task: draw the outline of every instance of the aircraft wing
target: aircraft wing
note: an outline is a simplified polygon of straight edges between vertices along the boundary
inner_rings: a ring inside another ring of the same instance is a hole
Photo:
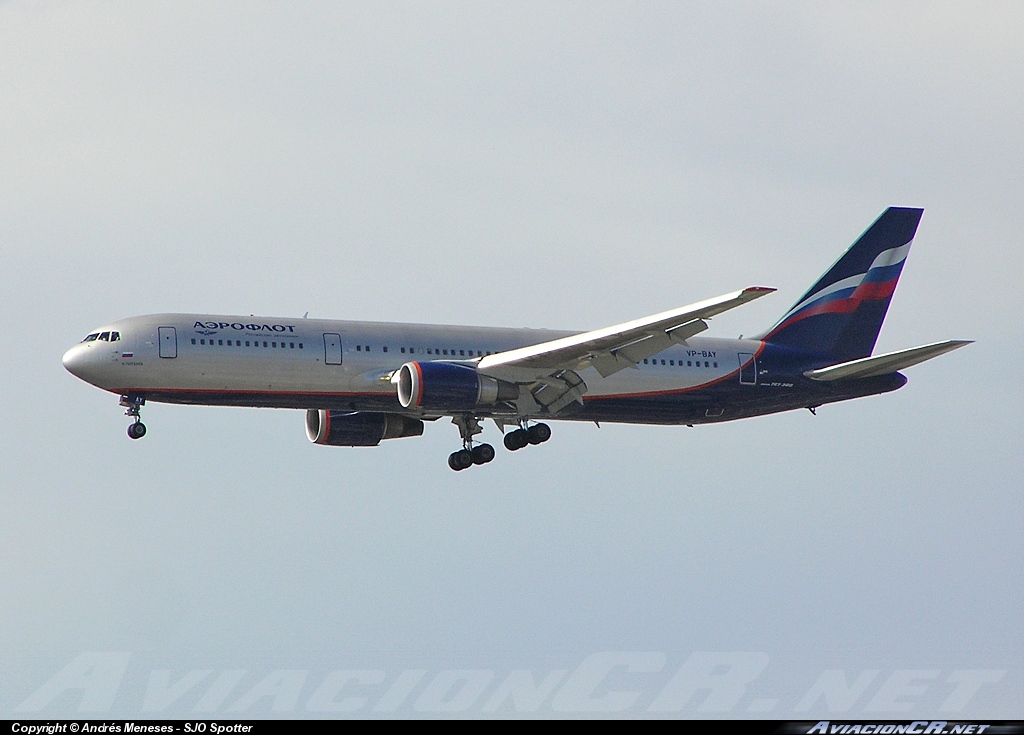
[[[859,359],[805,372],[804,376],[817,381],[828,381],[864,378],[887,374],[912,366],[972,343],[972,340],[948,340],[907,349]]]
[[[639,361],[658,353],[674,344],[685,344],[685,340],[707,328],[706,319],[770,293],[776,289],[761,287],[750,287],[745,289],[672,310],[617,325],[491,355],[481,358],[476,368],[479,372],[505,381],[530,384],[539,383],[539,389],[531,389],[535,396],[546,388],[549,396],[557,395],[563,399],[571,393],[577,393],[564,404],[580,398],[587,388],[575,372],[593,365],[604,378],[623,369],[636,366]],[[558,410],[553,403],[539,402],[551,412]]]

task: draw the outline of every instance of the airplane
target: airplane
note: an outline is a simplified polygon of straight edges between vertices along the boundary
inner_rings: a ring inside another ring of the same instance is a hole
[[[551,437],[550,420],[695,426],[806,408],[814,414],[821,405],[898,390],[908,379],[898,371],[972,343],[968,340],[948,340],[877,355],[871,353],[924,210],[890,206],[775,324],[757,336],[735,339],[702,337],[710,318],[775,291],[759,285],[628,322],[588,332],[198,314],[162,314],[131,317],[99,327],[63,355],[63,366],[75,376],[117,396],[131,419],[127,436],[137,440],[147,433],[139,411],[149,401],[178,404],[306,409],[306,437],[318,445],[376,447],[382,440],[423,435],[424,423],[449,416],[460,432],[462,448],[451,453],[447,463],[456,472],[494,460],[495,448],[476,439],[486,418],[494,421],[511,452],[546,442]]]

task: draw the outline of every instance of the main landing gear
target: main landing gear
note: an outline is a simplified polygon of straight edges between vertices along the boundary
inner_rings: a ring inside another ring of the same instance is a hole
[[[503,442],[506,448],[511,451],[515,451],[524,448],[528,445],[537,445],[546,442],[551,436],[551,429],[547,424],[539,423],[528,427],[524,426],[505,435]]]
[[[456,416],[451,420],[459,429],[464,448],[449,455],[448,462],[450,469],[457,471],[464,470],[473,465],[480,465],[488,463],[494,459],[496,453],[492,445],[486,443],[474,444],[472,437],[482,432],[482,428],[477,418],[470,416]]]
[[[452,453],[447,460],[450,468],[456,471],[460,471],[474,465],[480,465],[485,464],[493,460],[495,456],[495,449],[489,444],[483,443],[475,446],[470,449],[466,448]]]
[[[145,403],[145,398],[139,396],[130,395],[121,397],[118,404],[126,408],[125,415],[134,418],[134,422],[127,427],[127,433],[130,439],[136,440],[145,436],[147,430],[140,417],[140,409]]]
[[[473,437],[482,432],[479,419],[471,416],[456,416],[452,420],[460,430],[464,448],[449,455],[448,462],[450,468],[456,471],[460,471],[474,465],[481,465],[491,462],[495,456],[495,449],[489,444],[483,443],[477,444],[473,442]],[[551,436],[551,429],[547,424],[539,423],[528,426],[524,420],[520,428],[505,434],[503,442],[506,448],[511,451],[516,451],[530,445],[536,445],[546,442]]]

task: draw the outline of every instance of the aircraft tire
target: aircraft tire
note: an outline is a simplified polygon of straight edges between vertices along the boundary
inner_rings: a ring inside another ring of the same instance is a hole
[[[527,431],[528,440],[530,444],[537,445],[546,442],[551,436],[551,429],[547,424],[539,423],[530,427]]]
[[[503,441],[506,448],[510,451],[516,451],[525,447],[528,443],[528,439],[525,431],[521,429],[517,429],[505,435]]]
[[[472,459],[474,464],[480,465],[488,463],[494,459],[495,453],[494,447],[487,443],[476,446],[472,451]]]
[[[141,422],[136,422],[128,426],[127,433],[130,439],[136,440],[142,438],[146,433],[146,426]]]
[[[456,471],[461,471],[473,465],[473,458],[472,453],[468,450],[463,449],[452,453],[447,460],[450,468]]]

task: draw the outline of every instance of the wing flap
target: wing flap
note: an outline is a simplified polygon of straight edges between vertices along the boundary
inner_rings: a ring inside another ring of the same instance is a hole
[[[669,329],[662,333],[649,334],[637,340],[622,347],[612,350],[611,354],[616,358],[616,368],[610,372],[603,371],[601,366],[592,358],[591,362],[605,378],[623,368],[622,361],[627,361],[625,367],[635,367],[641,360],[646,359],[663,351],[676,344],[686,344],[686,339],[707,329],[709,325],[701,319],[696,319],[679,326]]]
[[[817,381],[828,381],[865,378],[888,374],[920,363],[972,343],[972,340],[948,340],[907,349],[859,359],[805,372],[804,376]]]

